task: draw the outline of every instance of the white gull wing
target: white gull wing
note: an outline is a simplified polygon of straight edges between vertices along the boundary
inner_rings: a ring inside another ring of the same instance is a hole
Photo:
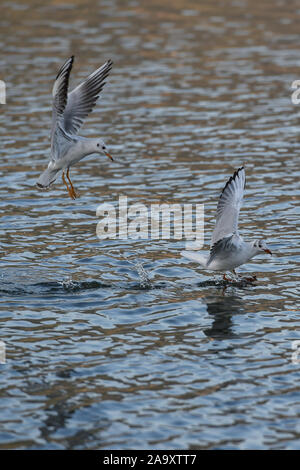
[[[242,203],[245,185],[245,172],[244,167],[242,167],[235,171],[233,176],[228,180],[220,196],[217,208],[216,224],[212,235],[211,244],[211,250],[218,241],[233,234],[238,234],[238,223],[239,213]]]
[[[52,119],[51,142],[51,151],[53,159],[58,159],[61,153],[61,147],[64,141],[64,136],[61,128],[63,120],[63,115],[67,104],[69,79],[70,74],[74,59],[74,55],[66,61],[59,71],[55,80],[52,92],[53,99],[52,108]],[[68,139],[66,142],[68,146]]]
[[[68,94],[67,103],[63,113],[64,130],[70,134],[76,135],[83,123],[85,119],[92,110],[93,109],[106,82],[104,81],[107,77],[112,67],[113,62],[109,60],[89,76],[86,80],[76,87],[73,91]]]

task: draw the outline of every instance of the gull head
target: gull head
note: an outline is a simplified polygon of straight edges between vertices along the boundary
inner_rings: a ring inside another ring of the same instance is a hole
[[[263,239],[259,240],[255,240],[253,243],[254,248],[257,250],[257,254],[262,251],[271,255],[272,255],[272,253]]]
[[[104,142],[103,140],[99,139],[95,139],[95,153],[98,153],[102,155],[104,154],[105,155],[112,161],[113,161],[113,158],[108,151],[107,147]]]

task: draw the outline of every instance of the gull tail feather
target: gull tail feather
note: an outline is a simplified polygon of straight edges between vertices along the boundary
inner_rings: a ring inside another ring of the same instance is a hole
[[[206,267],[208,258],[207,257],[206,255],[193,251],[185,251],[181,252],[181,254],[182,256],[187,258],[200,264],[204,267]]]
[[[53,169],[47,168],[40,176],[36,184],[40,188],[46,188],[48,187],[55,181],[57,174],[59,170],[55,170]]]

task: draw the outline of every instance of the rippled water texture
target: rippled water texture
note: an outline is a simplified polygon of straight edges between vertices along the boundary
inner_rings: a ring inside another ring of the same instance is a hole
[[[241,1],[178,0],[104,1],[57,0],[52,2],[19,1],[2,3],[0,77],[7,85],[7,105],[1,105],[1,148],[0,175],[1,248],[0,309],[1,339],[6,345],[6,364],[1,364],[0,447],[19,449],[134,449],[161,448],[228,449],[300,449],[299,365],[292,341],[299,340],[299,209],[299,107],[291,102],[291,83],[300,77],[299,34],[300,9],[296,1],[247,0]],[[247,190],[240,220],[241,233],[246,239],[266,237],[275,256],[262,255],[240,269],[257,275],[258,283],[229,286],[180,256],[185,240],[98,240],[96,209],[101,202],[117,203],[119,196],[126,195],[130,204],[173,202],[205,205],[205,243],[209,244],[218,196],[229,175],[242,164],[246,166]],[[102,136],[117,162],[93,154],[72,169],[73,181],[81,197],[75,201],[70,200],[60,178],[50,191],[39,192],[34,185],[48,158],[51,115],[51,87],[59,66],[73,53],[76,57],[70,84],[75,85],[110,57],[115,63],[99,104],[86,125],[82,135]]]

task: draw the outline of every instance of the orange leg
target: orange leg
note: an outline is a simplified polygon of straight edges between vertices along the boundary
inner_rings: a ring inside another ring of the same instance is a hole
[[[72,193],[74,197],[73,198],[74,200],[77,196],[77,195],[74,188],[69,175],[69,169],[68,167],[66,175],[70,184]]]
[[[69,196],[73,199],[75,199],[75,198],[71,189],[71,187],[70,189],[65,179],[64,172],[63,170],[62,172],[62,179],[67,188]]]

